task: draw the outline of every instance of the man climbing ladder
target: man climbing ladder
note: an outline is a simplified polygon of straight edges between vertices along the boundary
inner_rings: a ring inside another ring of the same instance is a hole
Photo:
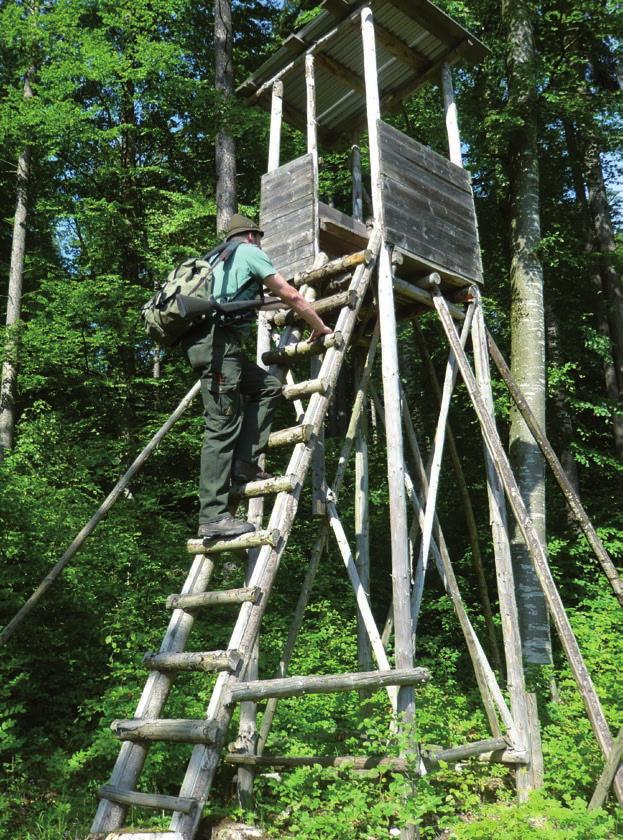
[[[244,483],[271,477],[259,468],[258,459],[266,448],[273,418],[281,392],[281,381],[247,358],[243,350],[244,341],[250,330],[250,321],[225,323],[217,317],[208,317],[186,335],[182,343],[193,369],[200,375],[204,410],[205,433],[201,457],[199,494],[200,502],[198,537],[211,539],[233,537],[255,530],[251,523],[234,518],[228,510],[230,483]],[[312,330],[310,342],[332,333],[302,295],[277,272],[269,258],[261,249],[262,230],[249,218],[235,213],[226,232],[226,241],[241,243],[229,257],[215,265],[213,287],[216,300],[244,299],[256,297],[264,285],[302,318]]]

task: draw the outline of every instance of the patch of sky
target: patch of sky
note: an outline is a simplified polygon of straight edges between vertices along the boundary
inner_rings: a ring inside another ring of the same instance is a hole
[[[78,263],[81,253],[75,219],[69,216],[58,218],[55,225],[54,236],[56,246],[66,270],[70,276],[77,276],[78,272]]]

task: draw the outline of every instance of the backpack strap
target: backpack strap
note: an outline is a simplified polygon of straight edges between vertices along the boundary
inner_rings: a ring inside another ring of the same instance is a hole
[[[231,298],[231,302],[237,300],[242,293],[248,289],[252,288],[255,285],[258,289],[260,298],[263,305],[265,296],[264,293],[263,283],[254,278],[251,278],[239,288],[233,298]]]
[[[223,241],[200,259],[214,265],[218,262],[226,262],[234,253],[239,246],[239,245],[244,244],[242,240],[235,241]]]

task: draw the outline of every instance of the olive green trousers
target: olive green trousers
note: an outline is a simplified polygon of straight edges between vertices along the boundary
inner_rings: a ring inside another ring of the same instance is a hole
[[[246,356],[243,350],[244,333],[232,327],[209,325],[194,330],[184,343],[190,363],[201,379],[201,391],[204,408],[205,433],[201,456],[199,491],[200,504],[199,525],[221,517],[227,513],[231,472],[234,459],[255,463],[267,446],[272,420],[281,395],[281,383],[276,377],[269,374]]]

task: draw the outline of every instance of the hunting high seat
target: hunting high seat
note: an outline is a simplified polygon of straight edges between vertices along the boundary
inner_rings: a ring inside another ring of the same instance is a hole
[[[151,672],[133,718],[113,722],[114,732],[123,742],[109,782],[99,790],[100,804],[92,826],[91,840],[194,840],[226,745],[235,706],[241,704],[239,739],[224,761],[238,766],[238,779],[262,766],[338,765],[345,757],[268,755],[263,753],[278,699],[313,693],[387,688],[390,709],[400,724],[415,720],[413,689],[430,678],[426,669],[414,668],[414,639],[429,555],[437,567],[465,637],[492,737],[436,753],[436,762],[480,755],[517,766],[517,789],[526,792],[533,785],[531,740],[517,613],[514,600],[505,496],[521,531],[604,757],[613,752],[613,740],[549,569],[546,553],[530,520],[495,425],[485,326],[479,288],[482,274],[470,176],[464,171],[449,67],[460,58],[478,62],[486,52],[482,44],[427,0],[374,0],[366,6],[346,0],[326,0],[318,17],[289,39],[240,89],[250,102],[271,109],[268,173],[262,178],[261,223],[266,231],[264,246],[278,269],[297,284],[317,311],[335,313],[335,333],[321,345],[302,341],[300,326],[289,312],[263,313],[258,326],[258,360],[284,370],[284,394],[295,410],[298,425],[272,433],[269,446],[292,446],[284,476],[246,484],[239,492],[248,502],[248,518],[261,529],[234,540],[188,542],[194,560],[184,588],[166,601],[172,616],[160,650],[144,659]],[[449,407],[458,367],[476,412],[486,446],[488,492],[510,701],[509,705],[464,606],[436,510]],[[331,530],[356,596],[360,627],[369,642],[368,659],[360,655],[357,673],[286,676],[313,582]],[[396,318],[407,302],[435,309],[450,348],[430,466],[426,469],[401,383]],[[255,652],[263,619],[309,475],[324,504],[314,511],[323,515],[276,679],[260,679]],[[385,427],[394,645],[391,660],[370,605],[367,443],[365,416],[368,385],[380,423]],[[420,84],[439,78],[443,89],[450,161],[380,120],[382,109],[392,110]],[[328,487],[322,450],[323,425],[348,351],[365,346],[350,421],[333,483]],[[353,213],[343,214],[319,200],[318,143],[333,147],[344,141],[353,145]],[[178,795],[147,793],[137,786],[152,741],[193,745]],[[164,707],[178,671],[217,672],[204,720],[163,717]],[[226,649],[185,651],[196,611],[226,602],[240,608]],[[207,591],[213,569],[223,553],[249,550],[248,576],[243,588]],[[348,756],[354,767],[385,766],[388,772],[426,773],[426,751],[411,741],[406,756]],[[354,484],[356,552],[352,552],[337,511],[338,495],[351,450],[357,453]],[[173,811],[169,830],[161,833],[148,827],[119,834],[130,806]],[[281,118],[307,133],[307,153],[280,166]],[[371,231],[363,216],[363,178],[355,135],[367,127],[370,165]],[[377,346],[381,346],[382,397],[371,384]],[[417,562],[411,570],[409,544],[421,528]],[[267,700],[260,729],[255,728],[255,703]],[[467,309],[447,302],[457,291],[470,302]],[[623,801],[623,769],[613,781],[619,801]],[[325,296],[338,276],[344,288],[339,294]],[[401,840],[413,840],[414,825],[401,827]],[[472,338],[473,368],[464,348],[469,332]],[[296,379],[312,354],[311,375]],[[410,450],[415,481],[403,453]],[[273,506],[263,529],[264,506]],[[376,300],[366,313],[365,296]]]

